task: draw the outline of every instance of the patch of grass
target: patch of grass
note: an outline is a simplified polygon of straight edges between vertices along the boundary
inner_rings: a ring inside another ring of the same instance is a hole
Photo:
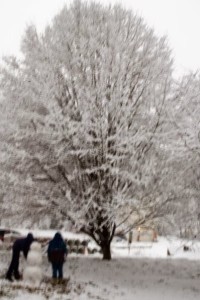
[[[1,285],[0,288],[0,300],[1,298],[2,297],[6,297],[4,296],[10,297],[11,296],[10,289],[11,288]]]

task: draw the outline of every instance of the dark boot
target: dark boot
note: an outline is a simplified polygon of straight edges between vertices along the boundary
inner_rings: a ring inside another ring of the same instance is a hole
[[[21,279],[21,275],[18,273],[14,273],[14,276],[16,280],[20,280]]]
[[[5,279],[11,282],[13,282],[12,276],[8,274],[7,273]]]

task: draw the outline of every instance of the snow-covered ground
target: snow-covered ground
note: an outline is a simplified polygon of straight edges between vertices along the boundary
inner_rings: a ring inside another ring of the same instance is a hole
[[[10,283],[3,279],[0,280],[0,299],[5,300],[11,299],[20,300],[44,300],[48,299],[53,300],[84,300],[88,299],[111,300],[130,300],[134,299],[141,300],[169,300],[173,299],[180,300],[191,300],[200,299],[200,243],[196,241],[182,241],[175,238],[159,238],[158,243],[133,243],[129,252],[127,247],[127,243],[117,239],[115,239],[112,247],[113,261],[102,261],[100,254],[86,256],[76,255],[69,255],[65,264],[64,270],[64,274],[67,279],[65,283],[60,285],[52,285],[50,281],[51,273],[51,268],[45,257],[43,262],[44,280],[39,287],[27,286],[23,281],[19,282]],[[4,252],[0,252],[0,274],[3,276],[10,260],[10,253]],[[189,246],[190,251],[183,251],[183,245]],[[170,252],[172,256],[167,256],[167,248]],[[20,265],[23,266],[23,260]]]

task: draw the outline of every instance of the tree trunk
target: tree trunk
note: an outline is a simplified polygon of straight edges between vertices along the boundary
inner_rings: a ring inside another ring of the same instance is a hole
[[[102,245],[101,249],[103,254],[103,260],[111,260],[111,254],[110,243]]]
[[[102,224],[102,222],[98,222],[100,223],[99,227],[101,228],[95,230],[91,225],[91,228],[87,229],[86,227],[82,227],[81,230],[83,232],[87,234],[92,238],[94,239],[94,240],[101,249],[103,256],[103,260],[111,260],[111,248],[110,248],[112,240],[113,239],[116,227],[115,223],[110,223],[110,225],[108,228],[107,224],[104,224],[102,228],[100,225]],[[103,222],[105,219],[104,217]]]

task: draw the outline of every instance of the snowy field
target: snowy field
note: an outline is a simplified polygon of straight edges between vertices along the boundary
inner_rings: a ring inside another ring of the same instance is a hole
[[[51,268],[45,256],[43,262],[44,281],[37,287],[30,285],[26,285],[23,281],[10,283],[3,279],[3,276],[9,263],[11,254],[10,252],[0,252],[0,274],[2,279],[0,279],[0,299],[3,300],[13,299],[18,300],[80,300],[92,299],[107,300],[131,300],[135,299],[140,300],[169,300],[173,299],[180,300],[191,300],[200,299],[200,243],[196,241],[182,241],[174,238],[168,239],[160,237],[157,243],[133,243],[129,253],[127,247],[127,243],[116,239],[115,240],[112,247],[113,261],[102,261],[100,254],[84,256],[74,254],[68,256],[64,269],[64,273],[66,280],[63,284],[52,285],[50,280],[51,274]],[[183,251],[183,245],[189,246],[189,251]],[[167,249],[169,249],[171,256],[167,256]],[[24,262],[22,259],[21,266],[23,268]]]

